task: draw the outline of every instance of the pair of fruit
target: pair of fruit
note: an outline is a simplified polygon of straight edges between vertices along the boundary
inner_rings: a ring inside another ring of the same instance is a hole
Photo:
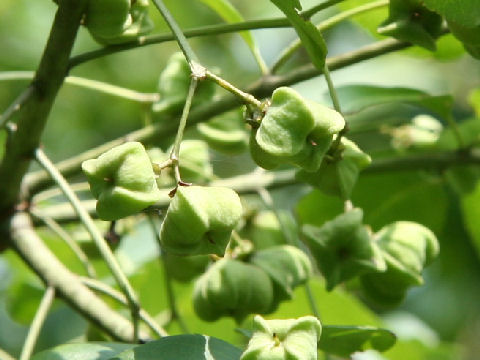
[[[199,317],[207,321],[213,321],[223,316],[231,316],[240,323],[247,315],[254,313],[265,314],[273,312],[281,301],[291,298],[295,287],[307,281],[311,274],[312,270],[308,257],[300,250],[291,245],[277,246],[254,253],[246,263],[232,258],[223,258],[212,265],[195,283],[193,299],[195,311]]]
[[[148,0],[90,0],[88,3],[85,18],[85,25],[93,37],[99,42],[106,45],[119,43],[135,39],[139,36],[147,33],[153,29],[153,24],[148,15]]]
[[[360,281],[367,295],[375,301],[389,305],[398,303],[402,300],[409,287],[422,284],[423,280],[421,274],[424,268],[438,255],[439,249],[438,241],[433,233],[425,227],[416,223],[405,221],[396,222],[388,225],[372,236],[363,224],[363,212],[358,208],[340,215],[319,228],[309,225],[303,226],[303,232],[306,237],[306,241],[319,268],[325,277],[327,284],[327,290],[332,290],[335,286],[356,276],[360,276]]]

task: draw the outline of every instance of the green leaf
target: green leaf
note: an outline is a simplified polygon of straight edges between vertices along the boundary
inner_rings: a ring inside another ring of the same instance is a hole
[[[355,352],[371,349],[383,352],[392,347],[396,341],[396,337],[391,331],[384,329],[366,326],[340,326],[324,325],[321,338],[319,344],[319,349],[332,354],[342,357],[348,357]]]
[[[218,14],[222,19],[229,23],[242,22],[245,20],[235,7],[227,0],[199,0],[203,3]],[[250,31],[243,31],[238,33],[244,40],[247,45],[250,49],[262,72],[268,71],[268,68],[261,56],[260,51],[257,45],[253,36]]]
[[[106,360],[111,358],[111,357],[137,345],[118,343],[79,343],[77,344],[66,344],[58,346],[54,348],[37,353],[31,360]]]
[[[317,69],[323,71],[325,60],[327,53],[327,47],[322,35],[316,27],[308,20],[303,19],[298,12],[301,8],[300,0],[271,0],[287,17],[295,29],[311,60]]]
[[[424,5],[431,10],[436,12],[445,17],[447,20],[456,22],[467,27],[474,27],[480,25],[480,8],[478,0],[424,0]]]
[[[477,183],[475,190],[462,198],[461,206],[462,206],[463,217],[465,225],[471,237],[474,246],[477,252],[480,257],[480,228],[478,225],[478,221],[480,214],[480,183]]]
[[[241,354],[241,350],[222,340],[208,336],[196,334],[192,335],[180,335],[165,337],[159,340],[154,341],[127,350],[109,360],[156,360],[160,359],[193,360],[238,360]]]
[[[468,99],[470,104],[473,108],[477,116],[480,117],[480,88],[477,88],[471,92]]]
[[[408,88],[392,87],[384,87],[368,85],[347,85],[349,86],[338,87],[337,91],[344,113],[355,113],[367,108],[383,104],[392,103],[406,103],[415,105],[420,107],[425,108],[438,115],[445,118],[449,116],[453,103],[453,99],[450,95],[438,96],[433,96],[420,90]]]

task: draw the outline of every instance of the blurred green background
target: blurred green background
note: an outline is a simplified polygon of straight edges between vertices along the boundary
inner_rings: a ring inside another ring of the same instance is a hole
[[[441,241],[441,256],[427,271],[425,286],[411,290],[405,302],[395,311],[370,308],[342,289],[327,295],[318,280],[313,282],[324,322],[330,324],[381,324],[396,331],[401,341],[392,351],[384,355],[372,354],[357,355],[356,359],[457,359],[476,359],[480,350],[478,335],[480,328],[480,225],[477,220],[480,213],[480,189],[477,185],[477,168],[471,167],[466,170],[471,181],[465,187],[465,173],[442,171],[408,171],[363,175],[354,191],[353,203],[365,210],[366,221],[375,231],[390,222],[398,220],[417,221],[431,228]],[[457,123],[464,124],[468,120],[478,129],[478,117],[468,100],[472,91],[480,86],[480,63],[467,55],[457,41],[448,35],[439,41],[435,54],[419,49],[410,49],[364,62],[333,73],[335,86],[362,84],[420,89],[432,95],[452,94],[454,100],[453,112]],[[136,129],[151,121],[148,107],[131,101],[65,84],[59,93],[43,137],[44,150],[55,161],[67,158],[92,147]],[[50,0],[1,0],[0,5],[0,72],[17,71],[34,70],[41,56],[57,6]],[[41,284],[14,253],[8,251],[0,256],[0,347],[18,356],[27,328],[42,295]],[[107,56],[75,67],[71,74],[145,92],[155,92],[159,75],[170,55],[179,49],[175,43],[169,42]],[[156,259],[157,249],[147,225],[142,221],[132,227],[116,251],[141,298],[142,305],[155,315],[166,308],[161,269]],[[204,65],[219,68],[225,79],[244,89],[261,75],[248,48],[238,34],[193,38],[190,42]],[[375,158],[388,155],[402,155],[413,149],[394,150],[391,146],[391,139],[379,125],[398,126],[409,122],[413,116],[430,112],[419,106],[388,104],[352,115],[352,138]],[[301,185],[273,191],[277,207],[294,210],[299,221],[319,225],[339,212],[341,202]],[[341,24],[325,33],[331,57],[352,50],[380,39],[373,31],[386,17],[386,10],[382,9]],[[58,301],[48,319],[37,349],[84,337],[88,323]],[[184,29],[223,22],[217,15],[197,0],[164,0],[174,16]],[[179,285],[177,290],[181,308],[192,329],[239,344],[242,337],[233,332],[235,325],[230,319],[207,325],[193,317],[188,286]],[[267,64],[271,64],[280,52],[296,36],[292,29],[263,29],[252,32]],[[231,0],[246,19],[259,19],[281,15],[269,1]],[[228,157],[212,153],[217,174],[231,174],[253,167],[248,156]],[[324,78],[316,78],[294,86],[306,97],[328,103]],[[0,109],[4,110],[26,85],[27,81],[0,81]],[[43,230],[44,239],[68,266],[81,272],[81,267],[58,238]],[[308,308],[302,291],[297,291],[296,298],[279,309],[278,317],[304,315]],[[73,54],[79,54],[99,47],[82,27]],[[313,18],[317,22],[339,11],[368,1],[350,0]],[[169,32],[153,6],[150,13],[155,23],[154,33]],[[308,61],[306,54],[301,52],[287,64],[284,73]],[[77,225],[68,228],[81,238],[86,236]],[[305,9],[319,1],[302,0]],[[101,260],[95,259],[96,266],[102,269]],[[2,131],[0,139],[2,145],[5,136]]]

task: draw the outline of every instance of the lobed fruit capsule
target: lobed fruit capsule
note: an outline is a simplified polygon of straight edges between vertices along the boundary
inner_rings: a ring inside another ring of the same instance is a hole
[[[436,49],[435,39],[441,34],[442,22],[442,17],[436,13],[429,10],[424,6],[422,0],[390,0],[389,5],[389,18],[378,27],[378,32],[383,35],[391,36],[399,40],[407,41],[425,48],[432,51]]]
[[[165,112],[173,114],[179,114],[182,110],[188,94],[191,81],[191,71],[190,66],[182,53],[179,52],[172,55],[168,61],[166,66],[160,75],[158,85],[158,91],[160,95],[160,100],[153,104],[152,110],[157,113]],[[199,83],[195,91],[195,95],[192,101],[192,107],[202,103],[210,101],[213,97],[215,93],[216,87],[215,83],[207,80]]]
[[[160,231],[160,241],[163,249],[169,253],[176,255],[193,255],[212,254],[223,255],[232,231],[242,215],[242,206],[238,195],[231,189],[219,187],[188,186],[190,187],[179,187],[170,204]]]
[[[273,290],[271,281],[267,274],[256,266],[231,259],[223,258],[215,263],[195,282],[193,296],[193,301],[194,309],[197,315],[204,320],[209,321],[214,321],[223,316],[230,316],[234,318],[239,322],[243,320],[247,315],[254,313],[264,314],[270,310],[273,299]]]
[[[367,272],[377,271],[384,271],[386,266],[377,245],[372,239],[369,232],[363,223],[363,211],[357,208],[340,215],[332,220],[327,222],[321,227],[317,227],[309,225],[304,225],[302,231],[305,236],[307,245],[311,251],[319,269],[325,277],[327,290],[331,290],[340,283]]]
[[[376,241],[381,249],[387,266],[385,272],[365,274],[361,278],[361,283],[367,295],[377,302],[389,305],[394,305],[400,302],[404,298],[405,294],[409,287],[423,284],[422,271],[439,254],[439,245],[436,236],[427,228],[417,223],[405,221],[399,221],[388,225],[383,228],[375,235]]]
[[[262,120],[259,128],[253,131],[250,140],[251,153],[254,160],[258,165],[267,169],[271,169],[282,163],[287,163],[295,165],[309,171],[316,171],[320,167],[323,157],[332,143],[333,136],[343,129],[345,122],[342,116],[336,111],[317,103],[303,98],[293,89],[286,87],[280,87],[273,92],[271,103]]]
[[[307,316],[296,319],[274,320],[266,320],[257,314],[254,319],[254,332],[249,342],[246,350],[242,355],[240,360],[317,360],[317,344],[320,339],[322,328],[318,318],[311,316]]]
[[[296,175],[297,179],[308,183],[329,195],[338,196],[345,200],[349,199],[358,178],[360,171],[366,167],[371,163],[371,159],[369,155],[365,154],[356,144],[346,138],[342,137],[340,146],[338,151],[341,155],[337,158],[331,159],[324,158],[318,171],[314,172],[308,172],[301,169]]]
[[[142,144],[138,142],[128,142],[112,149],[101,155],[96,159],[87,160],[82,163],[82,169],[86,175],[92,193],[97,200],[96,208],[98,216],[104,220],[116,220],[138,212],[160,200],[161,194],[157,186],[151,162]]]

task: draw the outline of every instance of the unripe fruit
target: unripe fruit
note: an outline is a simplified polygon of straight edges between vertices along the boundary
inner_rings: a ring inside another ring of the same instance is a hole
[[[307,316],[297,319],[275,320],[266,320],[257,314],[254,319],[254,334],[250,340],[246,350],[242,355],[240,360],[317,360],[317,344],[320,339],[322,330],[321,325],[318,319],[312,316]]]
[[[296,247],[289,245],[277,246],[256,252],[251,258],[250,262],[265,271],[270,277],[274,286],[274,309],[281,301],[292,298],[294,288],[306,282],[310,277],[312,273],[312,266],[307,255]]]
[[[389,7],[389,16],[387,20],[378,27],[378,32],[383,35],[391,36],[399,40],[410,42],[423,47],[434,52],[436,48],[435,40],[441,33],[442,21],[442,17],[424,7],[421,0],[390,0]]]
[[[168,61],[166,66],[160,75],[158,86],[158,91],[160,95],[160,100],[154,104],[152,108],[154,112],[167,112],[173,114],[180,114],[187,98],[191,81],[191,70],[187,61],[182,53],[179,52],[172,55]],[[216,84],[210,80],[200,81],[197,87],[192,102],[192,107],[202,103],[209,102],[214,96],[216,88]]]
[[[259,166],[270,169],[281,163],[289,163],[300,167],[308,171],[316,171],[320,166],[322,159],[332,142],[334,134],[338,133],[345,125],[343,117],[336,111],[317,103],[303,98],[293,89],[286,87],[280,87],[273,92],[271,104],[267,110],[255,135],[250,141],[253,157]]]
[[[381,255],[377,246],[373,241],[368,230],[363,224],[363,211],[357,208],[342,214],[332,220],[327,222],[320,228],[309,225],[305,225],[302,230],[306,238],[307,245],[310,249],[319,269],[326,278],[327,286],[327,290],[332,290],[337,284],[350,279],[358,275],[368,272],[385,270],[385,263]]]
[[[361,170],[368,166],[371,162],[370,156],[366,154],[354,143],[346,138],[342,137],[340,147],[338,151],[341,151],[341,156],[337,159],[324,159],[318,171],[313,173],[301,170],[296,175],[297,179],[306,182],[327,194],[341,197],[343,199],[349,199],[358,177]]]
[[[243,320],[247,315],[254,313],[266,313],[270,310],[273,298],[273,290],[271,281],[267,274],[258,267],[235,260],[231,259],[223,258],[212,265],[195,283],[193,295],[193,303],[196,314],[202,319],[208,321],[214,321],[223,316],[230,316],[239,322]]]
[[[157,187],[151,162],[142,144],[138,142],[128,142],[112,149],[101,155],[96,159],[87,160],[82,163],[82,168],[87,177],[92,193],[97,200],[96,210],[99,217],[104,220],[115,220],[138,212],[160,200],[161,194]]]
[[[423,284],[423,279],[421,275],[422,270],[438,255],[439,249],[438,241],[434,234],[427,228],[417,223],[405,221],[399,221],[386,226],[379,231],[375,236],[383,254],[387,267],[386,271],[381,273],[373,273],[362,276],[361,281],[367,295],[377,302],[392,305],[396,304],[404,298],[405,294],[409,287]]]
[[[231,189],[220,187],[189,186],[178,188],[175,195],[170,204],[160,231],[160,239],[163,250],[175,255],[193,255],[212,254],[223,255],[232,231],[242,215],[242,207],[238,195]]]
[[[169,276],[176,280],[180,282],[188,282],[197,276],[203,273],[208,265],[209,261],[209,255],[189,256],[178,256],[167,253],[162,257],[166,267]]]
[[[120,43],[132,40],[141,35],[148,33],[153,28],[153,24],[148,16],[148,0],[91,0],[88,4],[85,19],[85,25],[93,37],[99,42],[107,45]]]

